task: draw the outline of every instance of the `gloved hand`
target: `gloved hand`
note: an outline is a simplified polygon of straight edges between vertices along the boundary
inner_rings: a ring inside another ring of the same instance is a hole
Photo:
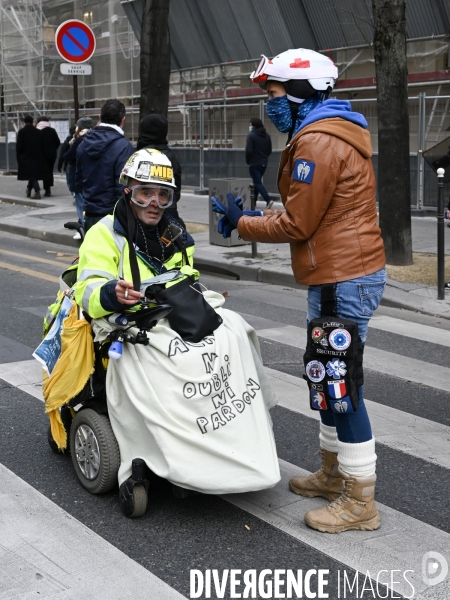
[[[212,203],[213,207],[213,211],[226,216],[231,224],[236,228],[239,220],[242,217],[243,213],[242,209],[238,205],[238,201],[242,202],[241,198],[235,198],[231,192],[227,193],[227,198],[228,206],[223,205],[214,197],[211,198]]]
[[[250,217],[259,216],[264,216],[264,215],[263,211],[257,209],[255,210],[243,210],[243,200],[239,197],[238,196],[235,200],[236,205],[243,211],[243,215],[246,216],[252,216]]]
[[[231,237],[232,232],[235,228],[225,215],[220,218],[220,219],[218,223],[218,231],[224,238],[228,238]]]

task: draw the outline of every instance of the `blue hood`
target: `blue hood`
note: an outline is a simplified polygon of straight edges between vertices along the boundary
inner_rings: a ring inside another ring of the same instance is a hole
[[[298,131],[302,130],[306,126],[318,121],[325,119],[334,118],[338,117],[349,121],[366,129],[368,125],[366,120],[362,114],[352,111],[350,102],[344,100],[330,99],[321,103],[306,116],[301,125]]]
[[[98,128],[98,127],[91,130],[85,134],[83,142],[83,150],[91,159],[99,159],[104,153],[108,151],[109,147],[119,139],[123,140],[125,138],[120,133],[112,128]]]

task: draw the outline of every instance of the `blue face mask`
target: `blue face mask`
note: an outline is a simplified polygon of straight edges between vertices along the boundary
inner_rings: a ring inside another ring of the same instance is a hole
[[[289,132],[292,126],[292,117],[291,110],[287,96],[283,95],[274,98],[270,98],[267,102],[266,111],[269,118],[275,127],[281,132],[285,133]]]

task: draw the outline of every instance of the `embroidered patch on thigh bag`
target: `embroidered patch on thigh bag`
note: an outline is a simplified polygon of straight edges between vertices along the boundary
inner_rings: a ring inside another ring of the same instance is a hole
[[[358,325],[354,321],[333,316],[329,317],[325,316],[309,321],[307,332],[308,339],[306,351],[303,358],[305,369],[304,377],[308,384],[310,392],[310,405],[313,410],[331,410],[338,413],[353,412],[358,409],[358,386],[363,385],[362,362],[363,345],[358,334]]]

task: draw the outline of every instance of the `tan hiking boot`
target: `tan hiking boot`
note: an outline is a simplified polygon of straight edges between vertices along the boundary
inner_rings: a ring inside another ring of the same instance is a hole
[[[374,530],[380,527],[380,517],[374,502],[376,475],[369,477],[353,477],[341,472],[345,485],[344,490],[339,498],[325,507],[307,512],[305,516],[305,521],[308,526],[321,532],[338,533],[349,530]]]
[[[322,458],[322,466],[317,472],[305,477],[300,476],[292,477],[289,482],[289,486],[290,490],[299,495],[310,497],[315,497],[320,496],[325,498],[330,501],[336,500],[341,494],[344,488],[344,482],[338,468],[339,464],[336,454],[322,448],[320,451]]]

